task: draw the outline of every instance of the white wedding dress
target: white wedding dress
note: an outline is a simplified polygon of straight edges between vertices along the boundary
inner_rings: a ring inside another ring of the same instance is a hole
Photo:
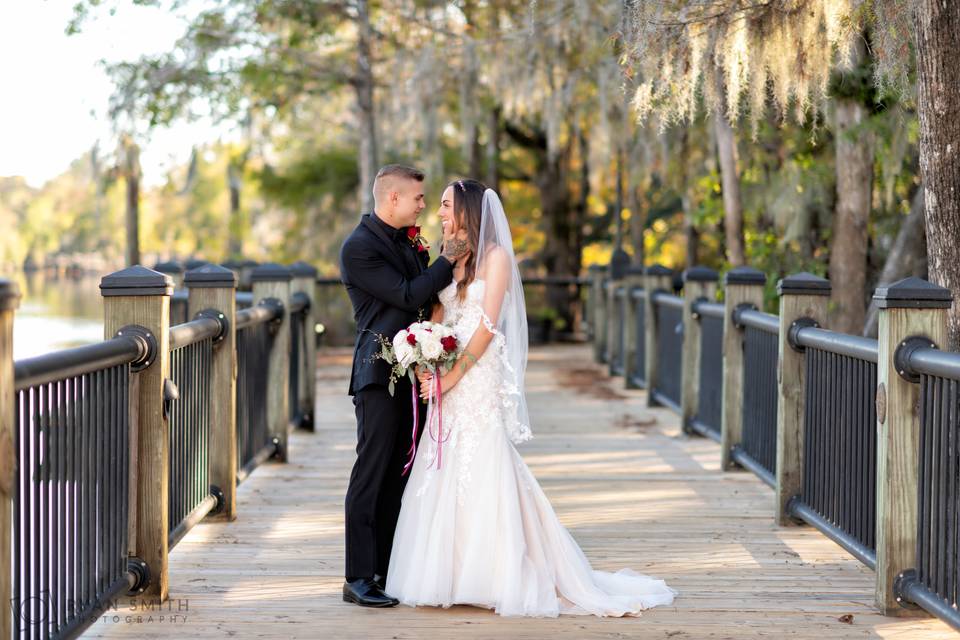
[[[469,285],[466,300],[460,301],[453,283],[440,293],[445,324],[452,326],[461,345],[467,344],[482,321],[495,336],[484,353],[442,400],[443,437],[441,465],[436,469],[438,429],[423,434],[403,500],[387,575],[386,592],[406,605],[447,607],[458,603],[489,608],[502,615],[555,617],[560,614],[593,614],[599,616],[638,615],[641,610],[671,603],[676,593],[662,581],[625,569],[615,573],[595,571],[573,538],[559,521],[549,501],[513,444],[530,438],[530,428],[519,420],[515,392],[505,386],[510,368],[503,334],[493,327],[483,310],[484,281],[479,279]]]

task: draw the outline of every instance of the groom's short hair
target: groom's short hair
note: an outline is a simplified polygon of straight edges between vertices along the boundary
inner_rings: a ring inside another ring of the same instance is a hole
[[[413,167],[397,164],[391,164],[382,167],[378,172],[374,181],[373,190],[374,200],[377,201],[386,196],[387,190],[391,187],[394,178],[404,179],[419,182],[423,182],[425,178],[425,173]]]

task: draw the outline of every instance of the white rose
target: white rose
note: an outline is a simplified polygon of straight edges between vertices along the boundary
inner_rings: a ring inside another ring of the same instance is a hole
[[[405,342],[395,345],[395,354],[398,361],[402,367],[407,368],[414,362],[416,356],[415,347]]]
[[[408,332],[402,329],[393,339],[393,345],[394,353],[399,363],[404,367],[408,367],[412,362],[415,357],[415,347],[407,342]]]
[[[430,333],[428,338],[421,342],[421,351],[425,359],[433,361],[436,360],[443,354],[443,348],[439,336],[435,333]]]

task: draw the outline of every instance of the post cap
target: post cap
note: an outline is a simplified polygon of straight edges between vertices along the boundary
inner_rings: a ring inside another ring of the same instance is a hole
[[[140,265],[135,265],[103,277],[100,283],[101,295],[105,297],[118,296],[171,296],[173,291],[173,281],[170,276]]]
[[[180,274],[184,272],[184,267],[180,262],[171,260],[172,261],[157,262],[152,269],[160,273],[171,274]]]
[[[950,308],[952,301],[951,291],[917,277],[909,277],[894,283],[878,287],[875,291],[873,298],[879,309],[904,308],[928,309],[935,308]]]
[[[651,276],[672,276],[674,271],[660,264],[654,264],[646,267],[645,271],[646,275]]]
[[[289,266],[289,268],[294,277],[301,278],[316,278],[318,274],[318,270],[312,265],[304,261],[297,261]]]
[[[228,260],[221,263],[221,266],[233,270],[237,270],[242,266],[242,262],[237,260]]]
[[[235,272],[223,266],[212,264],[207,264],[189,271],[184,275],[184,284],[190,288],[236,288],[237,284],[237,276]]]
[[[5,279],[0,279],[0,311],[9,311],[17,308],[19,303],[20,295],[17,283],[11,280]]]
[[[246,259],[240,262],[240,267],[245,268],[254,268],[261,264],[254,260],[250,259]]]
[[[683,282],[716,282],[718,279],[718,274],[715,270],[702,266],[695,266],[685,270],[683,273]]]
[[[766,275],[761,271],[752,267],[746,266],[738,266],[728,271],[725,275],[724,281],[726,285],[737,284],[762,285],[766,283]]]
[[[829,296],[832,288],[828,280],[807,272],[803,272],[782,278],[778,283],[777,288],[778,295],[810,295]]]
[[[645,272],[645,267],[641,264],[631,264],[627,269],[627,275],[643,275]]]
[[[607,267],[603,265],[597,264],[593,264],[588,267],[588,272],[593,274],[602,273],[606,271]]]
[[[197,259],[193,258],[195,259],[190,259],[185,262],[185,267],[187,271],[193,270],[210,263],[208,260]]]
[[[254,268],[251,277],[251,282],[289,282],[293,277],[291,270],[284,266],[276,263],[265,263]]]

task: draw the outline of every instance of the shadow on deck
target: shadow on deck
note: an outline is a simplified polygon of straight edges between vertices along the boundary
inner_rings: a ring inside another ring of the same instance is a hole
[[[805,638],[955,638],[945,623],[930,619],[898,619],[881,617],[873,607],[873,573],[811,527],[779,528],[772,523],[772,492],[750,473],[720,473],[718,445],[709,440],[681,435],[677,416],[663,409],[646,410],[644,391],[620,391],[591,360],[587,346],[567,346],[533,350],[527,382],[535,438],[520,449],[557,511],[596,568],[610,570],[627,567],[662,578],[681,592],[674,606],[651,610],[639,618],[613,619],[574,617],[535,620],[498,617],[490,611],[472,608],[364,610],[340,601],[343,560],[343,498],[354,455],[355,427],[352,403],[345,393],[351,354],[341,350],[322,354],[318,376],[317,432],[291,434],[289,464],[265,464],[238,488],[239,518],[231,524],[201,524],[190,532],[170,555],[170,602],[161,607],[134,611],[124,602],[88,630],[84,637],[393,638],[444,637],[581,638],[603,637],[700,638],[788,637]]]

